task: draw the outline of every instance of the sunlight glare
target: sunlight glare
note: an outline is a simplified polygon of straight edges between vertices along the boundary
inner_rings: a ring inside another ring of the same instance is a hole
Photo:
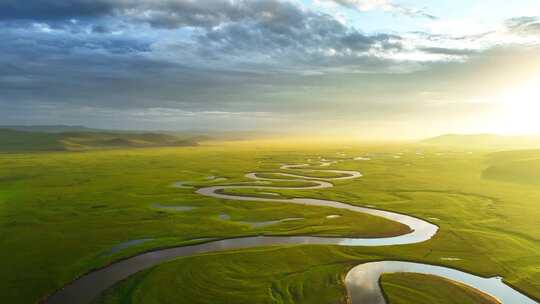
[[[504,114],[499,128],[501,132],[509,134],[540,134],[540,75],[539,75],[518,86],[504,90],[497,98],[503,107]]]

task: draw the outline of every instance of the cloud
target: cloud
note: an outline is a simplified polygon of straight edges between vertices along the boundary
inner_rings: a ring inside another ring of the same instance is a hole
[[[512,33],[519,35],[540,35],[540,17],[534,17],[529,16],[525,17],[521,17],[509,19],[505,22],[507,29]]]
[[[216,0],[202,1],[132,1],[110,0],[88,1],[77,0],[68,2],[48,0],[30,1],[25,6],[17,2],[1,3],[0,7],[12,9],[11,20],[0,22],[6,30],[0,33],[0,85],[0,98],[4,103],[23,102],[62,105],[87,105],[117,108],[146,107],[180,108],[186,111],[209,111],[219,109],[227,112],[266,111],[280,111],[275,102],[297,94],[304,96],[305,81],[337,74],[366,73],[372,74],[405,73],[425,69],[433,62],[452,60],[449,49],[445,52],[419,48],[396,34],[368,34],[346,26],[330,15],[303,8],[291,2],[267,0],[241,1]],[[151,12],[166,11],[175,18],[162,18]],[[121,26],[122,34],[113,33]],[[72,18],[86,18],[74,22]],[[32,20],[22,25],[17,22]],[[276,88],[284,94],[275,94]],[[326,86],[318,82],[315,87]],[[110,16],[121,16],[119,20]]]
[[[30,0],[22,2],[20,1],[8,1],[0,1],[0,20],[30,20],[39,21],[78,18],[93,17],[100,16],[112,13],[116,6],[121,4],[123,1],[95,0],[74,0],[70,1],[56,0]]]
[[[131,1],[121,0],[28,0],[23,2],[17,1],[0,1],[0,20],[61,21],[67,21],[75,19],[82,19],[107,17],[126,18],[135,21],[145,22],[158,27],[203,26],[214,26],[226,21],[233,20],[245,16],[245,11],[248,1],[207,0],[203,1],[181,0],[135,0]]]
[[[438,54],[454,56],[468,56],[472,55],[477,54],[480,52],[479,50],[463,48],[462,49],[458,48],[454,48],[434,47],[421,47],[420,50],[431,54]]]
[[[194,35],[196,43],[192,47],[199,56],[215,61],[240,62],[254,64],[281,64],[289,68],[322,67],[330,66],[337,67],[344,67],[356,61],[356,66],[361,66],[364,61],[369,62],[376,58],[371,53],[399,51],[401,47],[399,35],[378,34],[368,35],[347,27],[330,16],[301,10],[290,3],[272,7],[260,8],[261,16],[245,22],[231,23],[215,28]]]
[[[27,0],[23,1],[0,1],[0,107],[0,120],[26,118],[50,122],[54,120],[75,123],[90,119],[92,124],[116,123],[117,117],[125,117],[136,127],[139,120],[156,127],[164,119],[171,125],[183,126],[226,123],[251,114],[252,122],[264,117],[271,126],[272,117],[288,118],[298,114],[307,120],[319,120],[325,117],[368,120],[392,112],[407,113],[409,107],[422,107],[422,102],[414,92],[436,90],[443,95],[462,91],[463,84],[452,86],[446,83],[459,82],[463,74],[472,73],[461,63],[486,57],[501,58],[499,54],[490,54],[489,50],[495,46],[516,41],[509,38],[537,33],[538,19],[531,17],[509,20],[500,31],[471,35],[465,30],[459,33],[399,32],[365,32],[360,23],[353,26],[343,22],[324,10],[316,10],[293,1],[263,0],[71,0]],[[425,13],[398,6],[388,1],[368,1],[334,0],[341,5],[360,10],[380,9],[393,13],[418,17]],[[449,74],[456,75],[451,81],[447,81]],[[476,84],[481,81],[467,81]]]
[[[389,0],[326,0],[331,1],[348,8],[363,11],[380,10],[392,12],[397,14],[404,15],[410,17],[418,17],[432,19],[439,19],[435,16],[426,12],[425,10],[419,9],[415,9],[398,5],[394,3]]]
[[[239,22],[252,19],[259,19],[274,11],[284,10],[293,5],[286,2],[271,0],[207,0],[203,1],[189,0],[75,0],[68,1],[58,0],[27,0],[23,2],[15,1],[8,1],[0,2],[0,20],[63,21],[70,21],[74,19],[81,19],[111,17],[119,18],[127,21],[145,23],[158,28],[201,27],[210,28],[229,22]]]
[[[37,28],[40,32],[65,31],[73,35],[61,37],[68,42],[64,49],[71,49],[69,39],[83,40],[85,34],[109,34],[117,32],[125,35],[132,31],[131,39],[136,40],[143,24],[153,28],[170,30],[170,35],[160,32],[161,38],[151,38],[149,56],[157,60],[170,61],[181,64],[202,67],[212,66],[221,69],[243,69],[290,72],[303,74],[305,69],[317,73],[325,70],[365,72],[416,70],[415,58],[422,58],[421,62],[453,59],[447,56],[422,56],[422,51],[410,49],[405,51],[414,55],[399,53],[403,51],[401,37],[395,34],[367,34],[345,25],[334,17],[323,12],[316,12],[297,5],[293,2],[274,0],[208,0],[204,1],[182,0],[136,0],[132,1],[118,0],[75,0],[67,2],[58,0],[29,0],[22,4],[10,1],[0,4],[0,20],[4,18],[4,24],[22,22],[23,26]],[[413,12],[384,1],[365,1],[359,4],[362,9],[381,7],[388,9]],[[190,39],[176,39],[179,30]],[[88,49],[96,38],[92,37],[89,43],[81,47]],[[153,32],[143,28],[148,34]]]
[[[123,19],[127,21],[145,23],[157,28],[177,28],[186,26],[211,28],[229,22],[238,22],[267,17],[269,12],[275,11],[295,5],[286,1],[266,0],[207,0],[203,1],[185,0],[74,0],[67,1],[58,0],[25,0],[24,2],[18,1],[0,1],[0,20],[9,21],[31,21],[66,22],[81,19],[111,17]],[[364,11],[377,9],[414,17],[421,17],[435,19],[435,17],[422,10],[407,8],[393,3],[388,0],[328,0],[347,7]]]

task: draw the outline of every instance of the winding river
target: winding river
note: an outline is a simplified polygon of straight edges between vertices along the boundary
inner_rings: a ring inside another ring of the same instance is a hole
[[[246,177],[254,180],[270,182],[275,181],[304,182],[308,181],[314,185],[305,187],[287,187],[252,185],[227,185],[199,188],[196,192],[201,195],[222,199],[267,202],[275,202],[315,206],[322,206],[348,210],[377,216],[401,223],[409,227],[411,231],[400,236],[377,238],[350,238],[303,236],[266,236],[244,237],[209,241],[205,243],[146,252],[110,265],[82,276],[45,299],[43,303],[81,304],[90,302],[106,289],[121,280],[137,272],[176,258],[211,252],[274,245],[295,245],[310,244],[352,246],[378,246],[403,245],[424,242],[433,237],[439,231],[437,226],[421,219],[403,214],[351,205],[335,201],[303,198],[267,198],[240,196],[221,193],[227,189],[319,189],[333,187],[332,181],[360,178],[362,174],[356,171],[314,169],[305,164],[298,165],[282,165],[281,170],[295,170],[306,173],[319,171],[333,173],[339,177],[327,178],[319,178],[287,173],[273,173],[283,178],[263,178],[254,173],[247,173]],[[501,278],[484,278],[449,268],[424,264],[394,261],[382,261],[362,264],[351,269],[346,276],[345,281],[349,298],[353,304],[385,304],[385,300],[379,286],[379,278],[382,273],[411,272],[435,275],[461,283],[483,292],[506,304],[531,304],[538,303],[503,283]],[[321,167],[329,166],[331,162],[322,162]]]

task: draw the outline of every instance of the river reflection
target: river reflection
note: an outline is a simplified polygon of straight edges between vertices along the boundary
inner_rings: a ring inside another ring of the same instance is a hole
[[[248,201],[275,202],[315,206],[324,206],[382,217],[408,226],[411,231],[401,236],[376,238],[342,238],[301,236],[281,237],[264,236],[236,238],[212,241],[200,244],[153,251],[120,261],[81,277],[57,292],[43,302],[48,303],[68,303],[72,304],[89,303],[103,291],[117,282],[137,272],[176,258],[217,251],[276,245],[298,245],[307,244],[353,246],[382,246],[411,244],[427,241],[438,232],[437,226],[421,219],[398,213],[350,205],[336,201],[301,198],[261,198],[223,194],[223,190],[248,188],[253,189],[317,189],[334,187],[328,180],[344,180],[362,177],[361,173],[355,171],[335,170],[324,170],[324,172],[330,172],[340,175],[334,178],[318,178],[286,173],[274,173],[291,179],[261,178],[255,173],[247,173],[246,177],[261,182],[279,181],[298,182],[310,182],[314,186],[302,187],[254,186],[216,186],[201,188],[195,192],[201,195],[223,199]],[[381,304],[385,303],[378,285],[378,279],[383,272],[416,272],[440,275],[477,288],[500,299],[509,304],[536,303],[495,279],[484,279],[448,268],[419,264],[389,261],[364,264],[353,268],[348,274],[346,280],[347,287],[354,304]],[[306,165],[283,165],[281,169],[299,169],[306,172],[313,172],[322,170],[303,169]]]
[[[416,273],[433,275],[455,281],[476,289],[496,299],[505,304],[536,304],[537,302],[520,293],[509,286],[503,283],[500,277],[488,278],[484,278],[457,270],[445,267],[410,262],[390,261],[382,261],[363,264],[352,268],[348,273],[345,280],[349,296],[353,304],[385,304],[385,300],[379,285],[379,279],[383,273]]]

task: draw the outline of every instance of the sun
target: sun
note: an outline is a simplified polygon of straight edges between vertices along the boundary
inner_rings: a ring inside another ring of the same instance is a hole
[[[501,105],[502,113],[498,128],[502,133],[513,134],[540,134],[540,75],[538,75],[514,87],[503,90],[496,98]]]

